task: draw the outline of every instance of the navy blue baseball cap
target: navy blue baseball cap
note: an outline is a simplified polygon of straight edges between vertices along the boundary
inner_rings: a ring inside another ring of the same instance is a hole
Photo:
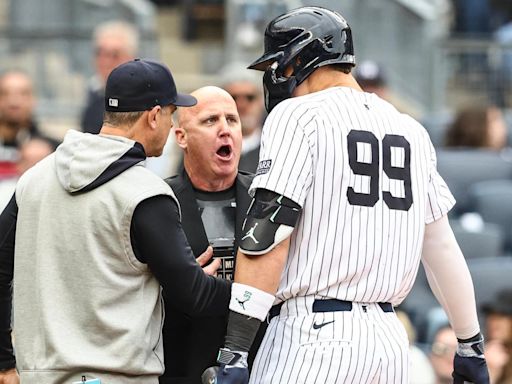
[[[157,105],[164,106],[171,105],[186,107],[194,106],[198,102],[193,96],[178,93],[171,73],[168,67],[161,63],[155,61],[143,59],[136,59],[119,65],[111,72],[107,80],[105,90],[105,110],[113,112],[132,112],[149,110]]]

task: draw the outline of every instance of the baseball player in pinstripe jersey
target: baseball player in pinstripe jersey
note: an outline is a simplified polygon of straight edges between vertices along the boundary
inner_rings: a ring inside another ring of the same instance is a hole
[[[266,106],[270,113],[263,129],[259,167],[250,190],[253,200],[245,221],[230,305],[230,317],[225,346],[219,353],[220,368],[213,383],[247,383],[248,377],[245,358],[260,321],[270,318],[270,323],[252,370],[249,383],[408,383],[408,343],[406,334],[393,309],[405,298],[412,286],[421,260],[425,267],[432,290],[445,309],[459,340],[453,375],[456,384],[465,381],[483,384],[489,382],[476,310],[472,281],[463,256],[453,235],[446,215],[454,204],[454,199],[436,169],[436,155],[428,135],[421,125],[374,94],[364,93],[350,73],[355,61],[350,27],[339,14],[319,7],[303,7],[289,12],[271,21],[265,32],[265,53],[248,68],[264,71]]]

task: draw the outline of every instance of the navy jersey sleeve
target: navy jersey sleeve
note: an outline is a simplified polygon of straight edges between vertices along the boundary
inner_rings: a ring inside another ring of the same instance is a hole
[[[131,226],[131,237],[133,250],[138,260],[147,264],[162,286],[166,301],[175,308],[191,315],[200,316],[207,316],[224,315],[228,308],[230,296],[230,282],[206,275],[196,261],[182,228],[177,204],[168,196],[161,195],[144,200],[138,205],[134,213]]]
[[[14,262],[14,254],[15,234],[18,209],[14,195],[0,216],[0,370],[15,367],[16,364],[11,339],[11,322],[12,300],[12,286]]]

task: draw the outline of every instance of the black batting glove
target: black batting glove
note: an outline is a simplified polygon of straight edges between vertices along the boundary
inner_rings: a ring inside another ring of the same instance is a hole
[[[226,348],[221,348],[217,360],[221,367],[211,367],[204,371],[201,378],[203,384],[247,384],[249,380],[249,375],[247,359],[249,353],[238,351],[232,351]]]
[[[488,384],[490,383],[488,371],[484,355],[484,339],[480,333],[473,338],[466,340],[459,340],[456,353],[454,359],[454,369],[452,376],[454,380],[454,384],[463,384],[464,382],[468,382],[478,384]]]

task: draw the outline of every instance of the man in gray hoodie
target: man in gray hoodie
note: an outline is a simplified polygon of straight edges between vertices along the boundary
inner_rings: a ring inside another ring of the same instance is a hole
[[[191,315],[218,315],[224,313],[229,301],[230,290],[228,282],[206,275],[195,260],[181,228],[179,205],[170,187],[144,167],[145,156],[159,156],[172,126],[172,115],[176,108],[195,105],[195,98],[177,93],[170,69],[159,63],[146,60],[135,60],[118,66],[109,76],[106,87],[104,124],[99,136],[70,131],[56,151],[24,174],[18,183],[15,194],[0,217],[0,383],[18,383],[18,372],[23,383],[71,383],[86,380],[91,383],[158,383],[158,376],[164,372],[161,333],[163,318],[161,286],[174,307]],[[14,312],[15,358],[10,335],[11,301]]]

